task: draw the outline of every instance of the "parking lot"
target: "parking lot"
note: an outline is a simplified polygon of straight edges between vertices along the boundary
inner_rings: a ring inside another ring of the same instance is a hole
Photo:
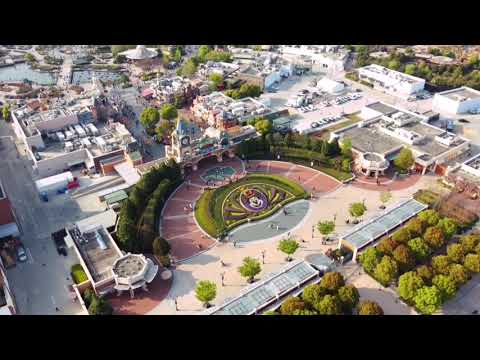
[[[44,202],[39,198],[32,178],[30,161],[17,150],[10,126],[4,122],[0,122],[0,136],[2,136],[2,148],[0,152],[0,177],[7,195],[11,201],[21,234],[20,239],[26,248],[27,260],[7,270],[7,275],[15,297],[19,314],[77,314],[82,312],[80,305],[72,300],[69,286],[73,283],[70,277],[70,266],[79,262],[74,253],[71,249],[67,257],[59,255],[51,237],[51,233],[58,230],[75,221],[95,214],[104,211],[105,206],[97,200],[95,194],[86,194],[75,198],[67,194],[51,196],[49,202]]]

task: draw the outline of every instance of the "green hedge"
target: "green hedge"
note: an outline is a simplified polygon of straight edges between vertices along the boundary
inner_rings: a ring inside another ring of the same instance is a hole
[[[204,192],[197,202],[195,208],[195,216],[198,223],[205,232],[216,238],[226,231],[228,231],[248,221],[246,218],[228,226],[224,223],[222,207],[225,199],[234,190],[247,184],[260,183],[276,186],[292,194],[294,198],[288,198],[283,201],[276,207],[269,210],[269,211],[251,219],[256,221],[270,216],[286,204],[295,200],[308,198],[309,194],[298,184],[286,178],[274,175],[253,174],[255,175],[249,175],[234,183],[212,190],[208,190]]]
[[[80,264],[76,264],[71,267],[71,274],[73,279],[76,284],[79,284],[88,280],[87,274],[85,272],[83,268]]]

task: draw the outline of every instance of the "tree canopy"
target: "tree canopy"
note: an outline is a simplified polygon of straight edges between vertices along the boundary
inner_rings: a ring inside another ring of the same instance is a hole
[[[442,299],[442,303],[454,297],[457,289],[455,280],[454,280],[448,276],[440,274],[441,275],[436,275],[432,280],[433,285],[435,285],[440,291]]]
[[[280,313],[283,315],[294,315],[295,310],[296,311],[301,311],[306,309],[306,305],[303,300],[297,297],[290,296],[284,301],[280,307]]]
[[[367,272],[373,273],[375,269],[380,261],[381,257],[381,253],[379,251],[376,247],[369,247],[369,248],[361,253],[359,259],[363,266]]]
[[[420,288],[424,287],[425,284],[422,278],[414,271],[410,271],[405,273],[399,277],[399,281],[398,292],[401,298],[407,301],[412,301],[415,296],[417,292]]]
[[[157,109],[150,107],[148,107],[143,110],[140,116],[140,121],[144,127],[150,129],[154,127],[160,119],[160,115]]]
[[[431,248],[428,245],[421,237],[417,237],[408,241],[408,246],[412,251],[415,257],[418,261],[421,261],[427,258],[432,252]]]
[[[367,209],[363,202],[357,202],[351,204],[349,210],[350,215],[356,218],[360,217],[364,214]]]
[[[479,273],[480,271],[480,255],[474,254],[469,254],[465,256],[464,264],[465,268],[474,273]]]
[[[376,302],[367,300],[366,301],[362,301],[358,306],[358,314],[361,315],[384,315],[383,309]]]
[[[299,244],[295,239],[291,238],[287,239],[283,239],[279,242],[278,246],[278,250],[282,251],[283,253],[287,254],[289,260],[292,254],[298,249],[299,245]]]
[[[398,266],[395,260],[389,256],[385,255],[378,264],[375,269],[374,274],[375,278],[383,285],[386,286],[390,285],[398,276]]]
[[[414,163],[414,159],[413,154],[411,150],[407,148],[402,148],[402,149],[399,154],[394,160],[394,162],[395,166],[404,171],[405,171],[412,167]]]
[[[452,244],[448,246],[447,251],[447,255],[451,262],[456,263],[463,263],[465,255],[466,255],[464,248],[462,244]]]
[[[345,285],[345,281],[343,277],[340,273],[336,272],[329,272],[325,273],[320,282],[320,286],[325,289],[328,293],[332,294],[336,294],[341,287]]]
[[[271,120],[265,119],[263,119],[256,122],[255,125],[256,130],[263,136],[268,134],[272,132],[273,128],[273,125]]]
[[[213,300],[216,296],[217,292],[216,284],[210,281],[206,280],[201,280],[203,281],[199,281],[197,285],[195,290],[196,298],[200,301],[207,306],[208,306],[209,302]]]
[[[350,314],[357,305],[359,301],[360,297],[359,293],[356,287],[352,285],[345,285],[340,287],[338,291],[338,297],[341,303],[344,313]]]
[[[436,274],[439,274],[448,275],[449,271],[449,268],[451,263],[449,257],[444,255],[437,255],[439,256],[434,256],[431,261],[431,264],[433,269]]]
[[[430,315],[436,311],[440,307],[442,303],[442,299],[440,291],[436,286],[424,286],[418,290],[413,300],[415,304],[417,309],[424,314]]]
[[[177,110],[175,106],[171,104],[164,104],[161,109],[161,116],[162,118],[167,120],[171,120],[176,118],[178,114]]]
[[[322,315],[341,315],[342,311],[341,304],[337,296],[331,295],[325,295],[315,306],[315,308],[321,316]]]
[[[431,248],[435,250],[441,248],[445,243],[445,237],[441,228],[434,226],[428,227],[424,234],[424,239]]]
[[[333,232],[334,232],[335,228],[335,222],[331,220],[327,220],[323,221],[319,221],[317,224],[317,228],[320,233],[325,236],[327,236]]]
[[[242,277],[246,277],[247,281],[251,282],[254,280],[255,276],[261,272],[261,266],[259,261],[255,259],[250,257],[247,257],[243,259],[243,264],[238,269],[238,270]]]

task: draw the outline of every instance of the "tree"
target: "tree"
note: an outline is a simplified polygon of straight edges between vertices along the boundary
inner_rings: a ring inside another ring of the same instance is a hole
[[[426,265],[422,265],[418,267],[417,267],[416,271],[417,273],[422,279],[425,283],[426,284],[430,284],[432,279],[433,279],[434,274],[432,269],[430,266]]]
[[[223,83],[223,77],[221,74],[217,73],[213,73],[209,75],[209,80],[212,81],[216,89]]]
[[[345,285],[345,281],[343,277],[340,273],[336,272],[329,272],[325,273],[320,282],[320,286],[325,289],[328,293],[332,294],[336,294],[341,287]]]
[[[292,146],[294,143],[293,134],[290,132],[288,132],[285,136],[285,143],[287,147],[292,147]]]
[[[457,288],[463,285],[468,281],[469,277],[468,271],[467,270],[463,265],[459,264],[451,264],[449,270],[449,274],[448,276],[454,280],[456,284]]]
[[[322,143],[321,154],[326,158],[330,156],[331,154],[330,147],[330,143],[327,141],[323,141]]]
[[[411,272],[407,272],[399,277],[399,281],[398,292],[401,298],[407,301],[412,301],[416,294],[419,289],[425,286],[423,279],[414,271],[409,271]]]
[[[269,133],[271,133],[273,129],[273,125],[271,121],[267,119],[263,119],[256,122],[255,125],[256,130],[263,136],[264,136]]]
[[[291,261],[291,255],[298,249],[299,245],[299,244],[296,240],[292,238],[287,238],[289,239],[284,239],[279,242],[278,246],[278,250],[282,251],[283,253],[287,254],[287,261]]]
[[[308,286],[303,290],[302,297],[303,301],[312,308],[315,308],[315,306],[327,293],[326,289],[322,287],[318,284],[313,284]]]
[[[452,219],[448,218],[444,218],[440,220],[439,220],[437,224],[442,230],[444,234],[446,239],[450,239],[458,230],[458,225],[456,221]]]
[[[160,115],[157,109],[153,108],[145,108],[141,114],[140,117],[140,121],[145,128],[150,129],[154,127],[160,119]]]
[[[206,55],[211,51],[211,47],[208,45],[201,45],[198,50],[198,51],[197,55],[201,63],[206,61]]]
[[[248,283],[252,283],[254,280],[256,275],[260,273],[261,271],[261,267],[259,261],[250,257],[247,257],[243,259],[243,264],[238,269],[238,270],[242,277],[246,277]]]
[[[416,217],[408,222],[404,228],[406,228],[409,232],[411,236],[421,237],[423,234],[427,226],[427,222],[423,220],[418,217]]]
[[[195,290],[196,296],[197,299],[203,303],[204,307],[208,308],[209,306],[210,308],[210,301],[211,301],[216,297],[217,291],[216,285],[213,281],[203,280],[198,282]]]
[[[389,62],[387,66],[389,68],[393,70],[399,70],[399,69],[401,65],[399,61],[394,59],[394,60],[389,61]]]
[[[310,310],[306,309],[304,310],[300,310],[296,309],[292,314],[293,315],[305,316],[310,315],[317,315],[319,314],[315,311]]]
[[[436,274],[439,274],[448,275],[449,271],[449,268],[451,263],[448,257],[444,255],[437,255],[439,256],[434,256],[431,261],[431,264],[433,269]]]
[[[340,146],[337,138],[335,138],[330,142],[329,143],[329,152],[331,156],[336,156],[340,154],[341,152]]]
[[[411,239],[411,235],[409,231],[406,227],[403,227],[393,234],[392,239],[399,243],[407,244],[410,239]]]
[[[442,299],[442,303],[454,297],[455,294],[457,290],[456,286],[456,282],[451,278],[449,276],[443,275],[436,275],[432,280],[433,285],[435,285],[440,291]]]
[[[96,298],[96,295],[92,288],[88,288],[83,292],[82,297],[83,299],[87,308],[88,308],[92,301],[95,296]]]
[[[425,259],[430,255],[432,251],[431,249],[425,241],[421,237],[417,237],[408,241],[408,247],[410,248],[414,255],[417,260],[417,261],[421,261]]]
[[[393,255],[393,251],[396,249],[395,248],[400,244],[394,240],[390,237],[385,237],[380,241],[376,247],[382,254],[389,255]]]
[[[324,236],[327,236],[335,231],[335,222],[331,220],[327,220],[323,221],[319,221],[317,224],[317,228],[320,233]]]
[[[283,315],[293,315],[294,311],[304,310],[306,309],[306,305],[300,298],[291,296],[285,300],[282,304],[280,308],[280,313]]]
[[[343,312],[347,314],[351,314],[353,310],[357,305],[359,301],[360,297],[359,293],[356,287],[352,285],[343,285],[338,291],[338,297],[341,303],[343,310]]]
[[[387,255],[384,256],[376,267],[374,272],[374,276],[382,285],[387,286],[391,284],[398,276],[398,266],[394,259]]]
[[[24,56],[25,60],[28,62],[35,62],[37,61],[33,54],[29,53],[26,53]]]
[[[169,134],[173,128],[173,125],[170,121],[166,120],[160,120],[159,126],[156,129],[156,133],[158,138],[161,139],[169,135]]]
[[[460,244],[452,244],[448,246],[447,251],[447,255],[451,262],[456,263],[463,263],[466,254],[465,253],[464,247]]]
[[[430,226],[432,227],[427,228],[424,235],[424,239],[427,243],[432,249],[436,250],[442,247],[445,243],[445,237],[442,230],[438,227]]]
[[[4,120],[8,122],[10,119],[10,104],[7,103],[6,102],[2,108],[2,115]]]
[[[349,210],[350,215],[356,218],[360,217],[364,214],[367,209],[363,202],[357,202],[351,204]]]
[[[242,85],[238,91],[239,97],[242,98],[247,97],[251,97],[255,98],[259,96],[262,92],[260,86],[253,84],[249,84],[247,83]]]
[[[407,148],[402,148],[402,149],[399,154],[394,160],[394,165],[400,169],[404,171],[405,171],[412,167],[414,163],[414,159],[413,154],[411,150]]]
[[[164,104],[161,109],[161,116],[162,118],[167,120],[171,120],[176,118],[178,114],[177,110],[175,106],[171,104]]]
[[[418,214],[418,218],[423,221],[427,223],[428,226],[433,226],[437,225],[440,220],[440,216],[437,211],[433,210],[434,209],[428,209],[430,210],[425,210]]]
[[[414,75],[416,72],[416,65],[414,64],[408,64],[405,66],[405,70],[404,72],[409,75]]]
[[[348,159],[352,159],[352,150],[351,152],[352,147],[352,143],[350,138],[346,138],[342,140],[341,148],[341,152],[342,156]]]
[[[190,77],[194,75],[196,73],[197,69],[197,65],[193,59],[191,58],[178,70],[179,75],[186,77]]]
[[[367,301],[362,301],[358,306],[358,314],[361,315],[384,315],[383,309],[375,302],[373,301],[365,300]]]
[[[164,256],[170,253],[171,247],[168,241],[166,240],[162,237],[157,237],[153,242],[153,253],[158,256]]]
[[[465,235],[467,236],[463,236],[460,238],[460,242],[463,246],[466,253],[473,253],[480,242],[480,237],[477,235]]]
[[[389,191],[384,191],[380,193],[380,200],[385,207],[386,202],[387,203],[391,200],[392,196],[391,192]]]
[[[88,311],[90,315],[112,315],[113,313],[113,309],[112,307],[105,298],[101,297],[94,296],[91,301],[89,308],[88,306]]]
[[[480,255],[474,254],[469,254],[465,256],[464,264],[465,268],[470,271],[474,273],[479,273],[480,271]]]
[[[366,271],[372,274],[379,263],[381,259],[381,255],[379,251],[376,247],[369,247],[369,248],[362,253],[361,253],[359,258],[361,263]]]
[[[415,263],[415,258],[413,253],[406,245],[402,244],[398,245],[393,252],[393,257],[397,263],[399,267],[400,271],[404,272],[409,270],[414,267]]]
[[[319,153],[322,151],[323,141],[320,139],[315,139],[313,143],[312,150]]]
[[[174,54],[173,59],[176,62],[180,62],[182,57],[182,53],[180,48],[177,47]]]
[[[337,296],[331,295],[326,295],[316,304],[315,308],[319,313],[321,315],[341,315],[342,311],[341,304]]]
[[[441,294],[439,289],[435,286],[424,286],[418,290],[414,298],[414,302],[416,307],[421,313],[429,315],[433,313],[441,306],[442,300]]]

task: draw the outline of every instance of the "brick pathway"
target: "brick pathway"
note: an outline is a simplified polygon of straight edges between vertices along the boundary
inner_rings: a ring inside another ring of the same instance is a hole
[[[417,173],[404,177],[397,176],[396,180],[393,180],[393,175],[381,176],[379,178],[380,185],[377,184],[377,180],[373,177],[366,177],[361,174],[356,174],[356,179],[352,183],[353,186],[369,190],[385,191],[388,190],[394,191],[408,188],[414,185],[421,179],[422,175]]]

